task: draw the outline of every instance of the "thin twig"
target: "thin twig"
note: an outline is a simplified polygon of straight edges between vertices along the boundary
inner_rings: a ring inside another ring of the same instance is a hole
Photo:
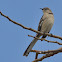
[[[56,43],[60,45],[62,45],[62,43],[56,42],[58,41],[53,41],[47,40],[44,38],[40,38],[42,39],[32,36],[33,35],[29,35],[27,36],[32,37],[42,41],[43,40],[44,40],[51,43]]]
[[[38,53],[36,53],[35,60],[38,58]],[[38,62],[37,60],[36,62]]]
[[[43,51],[31,50],[31,52],[34,52],[40,54],[44,54],[52,52],[62,52],[62,46],[61,48],[54,50]]]

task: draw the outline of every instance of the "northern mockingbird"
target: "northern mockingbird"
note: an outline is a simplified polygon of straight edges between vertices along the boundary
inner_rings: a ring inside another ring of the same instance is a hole
[[[41,19],[40,20],[38,28],[38,31],[45,33],[49,33],[54,23],[54,17],[52,12],[49,8],[46,7],[42,9],[41,7],[40,10],[41,8],[43,12],[43,15]],[[24,56],[28,56],[28,55],[30,51],[33,47],[37,41],[37,40],[39,40],[34,38],[27,48],[23,55]],[[35,36],[39,38],[41,35],[41,34],[37,33],[39,34],[35,34],[37,35]],[[43,38],[44,38],[48,35],[42,35],[42,37]]]

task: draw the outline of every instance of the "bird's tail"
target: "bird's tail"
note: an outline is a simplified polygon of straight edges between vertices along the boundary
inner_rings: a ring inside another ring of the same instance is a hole
[[[28,56],[28,55],[30,51],[33,47],[37,41],[38,39],[34,38],[25,51],[23,55],[24,56]],[[39,36],[35,36],[38,37],[39,38]]]

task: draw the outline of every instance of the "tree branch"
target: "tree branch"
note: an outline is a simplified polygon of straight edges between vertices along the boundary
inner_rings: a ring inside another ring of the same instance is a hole
[[[4,17],[6,18],[13,23],[20,26],[25,29],[38,33],[40,33],[42,36],[44,34],[51,37],[57,38],[62,40],[62,37],[54,35],[47,33],[42,33],[31,28],[26,27],[21,24],[16,22],[12,20],[7,16],[5,15],[0,11],[0,14]]]
[[[54,50],[43,51],[31,50],[31,52],[35,52],[39,54],[45,54],[45,55],[38,59],[36,59],[32,62],[41,61],[44,59],[52,56],[59,53],[60,52],[62,52],[62,46],[61,48]]]
[[[45,55],[38,59],[36,59],[33,61],[31,62],[36,62],[41,61],[46,58],[50,57],[58,53],[59,52],[52,52],[50,53],[49,53]]]
[[[38,53],[36,53],[35,60],[38,58]],[[38,62],[37,60],[36,62]]]
[[[42,41],[42,40],[46,40],[44,41],[52,43],[58,43],[56,44],[62,45],[62,43],[56,42],[58,41],[53,41],[47,40],[44,38],[40,38],[42,39],[32,36],[33,35],[29,35],[27,36],[32,37]]]
[[[44,54],[52,52],[59,52],[57,53],[62,52],[62,47],[58,48],[60,49],[53,50],[43,51],[31,50],[31,52],[34,52],[40,54]]]

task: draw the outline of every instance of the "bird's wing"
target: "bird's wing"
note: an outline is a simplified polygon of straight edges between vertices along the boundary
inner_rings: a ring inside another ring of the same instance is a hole
[[[41,31],[42,25],[44,21],[44,17],[42,15],[42,19],[41,17],[38,27],[38,31]]]
[[[43,24],[45,17],[44,19],[44,14],[40,20],[38,27],[38,31],[40,31],[41,33],[42,25]],[[40,36],[40,34],[37,34],[36,37]]]

